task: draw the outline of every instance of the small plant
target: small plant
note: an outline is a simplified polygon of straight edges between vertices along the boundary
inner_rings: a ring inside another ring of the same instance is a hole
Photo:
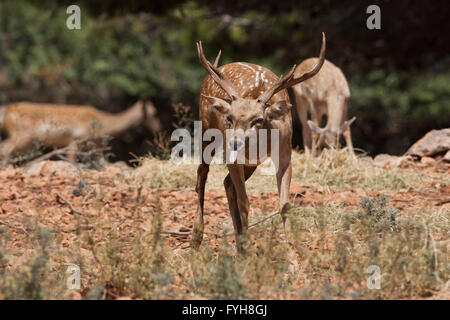
[[[108,146],[113,138],[109,136],[104,135],[99,138],[97,134],[98,128],[98,124],[95,120],[90,123],[90,137],[85,141],[76,141],[77,158],[84,164],[89,168],[100,170],[107,159],[113,155],[110,152],[106,153],[104,152],[109,150]],[[86,151],[80,151],[82,150],[88,150]]]
[[[58,272],[53,272],[50,268],[49,264],[51,251],[54,251],[51,247],[53,241],[50,229],[38,227],[35,223],[28,228],[32,228],[31,234],[39,247],[22,265],[18,266],[14,269],[0,269],[0,299],[45,299],[58,297],[64,291],[62,278]],[[0,257],[4,264],[9,263],[5,258],[2,246],[0,246]]]
[[[386,229],[395,230],[396,226],[396,218],[399,213],[398,210],[392,207],[387,207],[389,200],[385,195],[380,195],[374,198],[370,197],[364,197],[360,200],[360,204],[361,210],[359,211],[358,218],[364,223],[366,223],[366,227],[374,230],[374,232],[379,232]]]
[[[164,132],[159,132],[154,136],[153,140],[148,142],[152,156],[160,160],[166,160],[170,159],[171,153],[171,148],[173,144],[168,134],[165,130]],[[187,129],[190,133],[192,137],[193,134],[193,125],[194,121],[193,112],[191,107],[187,105],[183,105],[181,102],[176,104],[172,104],[172,108],[174,111],[174,121],[172,124],[175,129],[182,128]]]

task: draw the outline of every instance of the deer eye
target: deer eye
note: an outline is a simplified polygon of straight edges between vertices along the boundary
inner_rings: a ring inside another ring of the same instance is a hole
[[[228,125],[231,126],[233,123],[233,121],[231,117],[229,116],[227,116],[226,119]]]
[[[261,117],[256,119],[253,121],[252,121],[251,125],[252,127],[256,125],[261,125],[263,123],[264,119]]]

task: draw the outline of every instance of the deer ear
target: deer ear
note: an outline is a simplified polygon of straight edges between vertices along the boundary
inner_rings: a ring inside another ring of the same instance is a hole
[[[208,100],[212,107],[221,113],[225,114],[229,112],[230,106],[230,104],[226,101],[222,99],[215,97],[204,95],[202,94],[201,96]]]
[[[308,120],[307,123],[310,129],[316,133],[320,135],[321,134],[326,130],[323,128],[321,128],[312,121],[310,120]]]
[[[348,130],[350,126],[356,119],[356,117],[353,117],[353,118],[344,122],[340,127],[340,132],[342,133]]]
[[[268,107],[265,111],[265,115],[268,120],[274,120],[278,119],[289,112],[292,106],[293,105],[288,104],[285,100],[277,102],[276,103]]]

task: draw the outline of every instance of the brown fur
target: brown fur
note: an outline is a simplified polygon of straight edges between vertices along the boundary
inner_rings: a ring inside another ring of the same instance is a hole
[[[249,63],[241,62],[231,63],[217,68],[217,58],[215,65],[211,65],[204,56],[201,42],[197,44],[198,52],[200,61],[209,74],[204,81],[201,90],[199,111],[203,131],[213,128],[221,131],[225,140],[225,129],[255,130],[262,129],[279,129],[279,162],[276,175],[279,195],[280,213],[286,228],[289,232],[289,223],[284,215],[289,199],[289,193],[292,171],[291,162],[292,144],[292,119],[289,111],[291,106],[286,89],[315,75],[323,64],[325,51],[325,36],[323,35],[320,62],[310,71],[305,73],[299,77],[294,77],[294,68],[284,77],[280,79],[272,72],[266,68]],[[254,172],[258,164],[266,159],[258,159],[256,165],[248,163],[248,144],[244,143],[246,159],[245,164],[232,163],[227,165],[229,173],[224,181],[230,212],[235,230],[237,247],[239,251],[243,251],[242,238],[246,234],[248,227],[249,202],[246,191],[245,182]],[[200,245],[203,237],[204,222],[203,215],[205,186],[210,165],[202,161],[198,168],[196,189],[198,196],[198,207],[192,235],[192,245],[195,249]],[[267,149],[268,153],[272,142],[268,133]],[[209,144],[202,145],[202,151]],[[233,141],[223,141],[225,145]],[[260,139],[257,133],[258,145]]]
[[[303,136],[303,142],[306,150],[312,149],[315,151],[316,147],[322,147],[326,146],[337,147],[338,143],[339,135],[343,134],[346,140],[347,145],[353,154],[353,147],[351,139],[350,126],[344,131],[340,130],[347,118],[347,102],[350,97],[350,90],[346,78],[340,69],[328,60],[325,60],[323,67],[317,75],[293,87],[296,103],[297,113],[302,124]],[[318,127],[324,115],[327,115],[327,123],[323,130],[312,130],[307,123],[308,104],[310,108],[312,122]],[[303,73],[317,63],[317,58],[310,58],[303,61],[296,69],[295,74],[299,74]]]
[[[3,156],[9,156],[30,147],[36,141],[40,141],[47,147],[57,148],[74,145],[76,141],[81,141],[91,138],[100,138],[105,135],[112,136],[118,136],[130,128],[144,122],[147,113],[146,121],[151,122],[152,129],[159,130],[160,126],[159,122],[155,117],[155,107],[147,101],[144,114],[144,104],[140,101],[121,113],[113,114],[102,111],[90,106],[48,104],[23,102],[13,103],[2,107],[4,111],[3,119],[0,118],[0,131],[4,131],[7,135],[7,139],[0,144],[0,151]]]

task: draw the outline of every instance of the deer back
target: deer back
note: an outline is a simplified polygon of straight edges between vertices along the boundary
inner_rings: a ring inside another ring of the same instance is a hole
[[[321,69],[317,74],[317,75],[293,87],[296,92],[302,95],[309,96],[312,100],[319,101],[325,101],[327,96],[333,91],[335,93],[345,98],[350,98],[350,90],[346,79],[341,69],[326,59]],[[308,58],[301,63],[296,69],[294,74],[297,76],[311,69],[317,62],[318,58]]]

